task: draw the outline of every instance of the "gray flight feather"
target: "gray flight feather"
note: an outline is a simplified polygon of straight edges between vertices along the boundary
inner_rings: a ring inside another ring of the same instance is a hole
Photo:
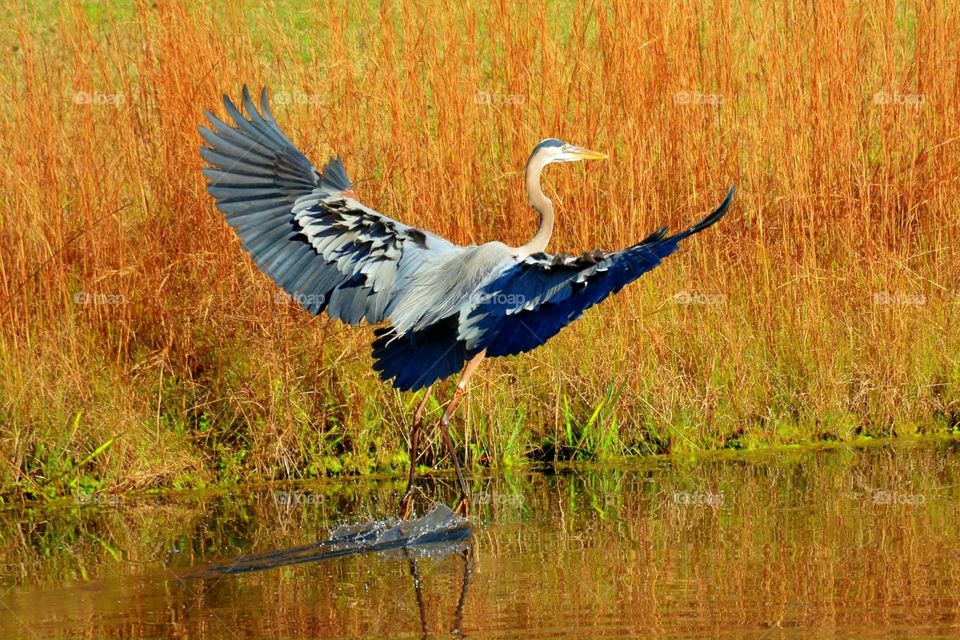
[[[396,337],[459,313],[460,307],[487,277],[513,262],[509,248],[498,242],[463,248],[427,231],[403,224],[358,203],[340,159],[332,159],[320,173],[281,131],[268,107],[266,91],[262,91],[259,111],[245,86],[241,102],[246,115],[226,96],[223,103],[233,125],[207,113],[211,128],[201,127],[200,133],[207,146],[199,151],[209,166],[202,171],[208,180],[208,190],[258,266],[301,305],[314,314],[326,310],[330,316],[351,324],[389,321]]]

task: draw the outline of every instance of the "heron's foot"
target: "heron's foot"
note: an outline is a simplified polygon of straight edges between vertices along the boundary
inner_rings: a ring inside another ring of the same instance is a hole
[[[455,513],[465,518],[469,517],[469,510],[470,500],[467,496],[462,496],[454,509]]]
[[[409,490],[404,496],[401,502],[399,513],[399,518],[402,520],[409,520],[413,512],[414,495],[412,490]]]

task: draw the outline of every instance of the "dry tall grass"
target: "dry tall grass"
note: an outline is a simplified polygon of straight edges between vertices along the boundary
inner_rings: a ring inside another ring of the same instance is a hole
[[[378,383],[369,368],[369,330],[356,330],[277,302],[273,285],[252,266],[205,192],[197,152],[202,111],[246,83],[271,87],[278,120],[317,163],[334,151],[343,155],[362,199],[376,209],[465,243],[528,238],[534,229],[518,173],[535,141],[551,135],[612,153],[608,163],[550,169],[547,180],[561,217],[552,250],[626,246],[660,224],[685,225],[715,204],[731,181],[740,187],[735,207],[722,224],[688,243],[683,252],[533,354],[488,365],[478,377],[461,423],[473,459],[500,463],[522,456],[666,451],[957,429],[959,392],[956,235],[960,182],[960,6],[944,2],[642,3],[614,0],[599,2],[407,2],[249,5],[158,2],[17,5],[3,10],[0,31],[8,61],[0,75],[0,199],[0,486],[33,493],[186,484],[250,476],[285,477],[400,465],[409,402]]]

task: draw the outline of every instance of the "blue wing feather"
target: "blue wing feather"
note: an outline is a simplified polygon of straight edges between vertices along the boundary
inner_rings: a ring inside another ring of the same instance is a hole
[[[582,270],[572,270],[561,273],[540,270],[521,263],[499,279],[498,294],[494,294],[491,302],[480,306],[477,311],[486,316],[479,327],[484,335],[476,347],[487,348],[488,356],[500,356],[518,354],[542,345],[564,327],[578,318],[588,309],[658,265],[662,259],[677,249],[677,239],[672,238],[652,244],[636,246],[624,251],[612,254],[598,264]],[[523,307],[510,313],[496,302],[505,296],[521,301]],[[587,278],[579,279],[583,272],[587,272]]]
[[[458,372],[475,352],[468,352],[463,341],[457,337],[457,316],[450,316],[420,331],[412,331],[399,336],[389,327],[376,330],[377,338],[373,344],[374,369],[379,372],[381,379],[385,381],[393,379],[392,385],[399,390],[415,390],[431,385],[438,380],[443,379]]]
[[[717,209],[697,224],[673,236],[665,237],[665,229],[659,229],[639,243],[625,250],[608,254],[597,252],[575,258],[538,254],[518,263],[485,285],[474,299],[478,302],[461,316],[460,336],[471,351],[486,348],[488,356],[502,356],[522,353],[542,345],[591,307],[659,265],[662,260],[677,250],[680,241],[716,223],[726,212],[732,200],[734,191],[732,186],[725,199]]]

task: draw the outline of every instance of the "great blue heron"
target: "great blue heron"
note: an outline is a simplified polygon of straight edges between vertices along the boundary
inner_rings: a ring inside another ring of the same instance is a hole
[[[339,157],[329,160],[320,172],[283,134],[269,108],[266,90],[261,92],[259,112],[245,86],[241,96],[246,118],[227,95],[222,99],[232,125],[207,112],[212,128],[199,128],[207,147],[201,147],[209,191],[259,268],[313,315],[324,312],[348,324],[388,323],[375,331],[373,346],[374,368],[399,390],[427,389],[414,414],[409,443],[410,471],[400,514],[410,514],[423,413],[434,383],[462,370],[461,378],[438,423],[444,444],[453,462],[461,495],[458,511],[466,512],[469,490],[449,432],[449,420],[483,357],[515,355],[539,347],[587,309],[655,267],[686,238],[716,223],[725,213],[733,197],[733,186],[719,207],[699,223],[670,237],[664,226],[625,250],[609,253],[598,250],[577,256],[545,253],[555,223],[554,207],[540,187],[541,172],[549,164],[607,158],[603,154],[550,138],[538,143],[526,164],[525,180],[529,204],[539,216],[541,224],[529,242],[515,248],[498,241],[462,247],[430,232],[398,222],[360,203]]]

